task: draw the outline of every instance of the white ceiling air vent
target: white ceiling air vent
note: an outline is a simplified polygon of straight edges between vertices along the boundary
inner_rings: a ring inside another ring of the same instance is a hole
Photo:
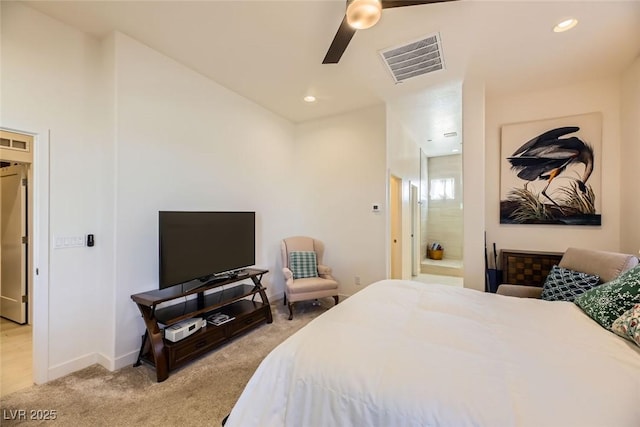
[[[391,48],[381,51],[380,54],[397,84],[407,79],[428,73],[444,69],[444,65],[441,52],[441,47],[439,34],[435,34],[405,45]]]

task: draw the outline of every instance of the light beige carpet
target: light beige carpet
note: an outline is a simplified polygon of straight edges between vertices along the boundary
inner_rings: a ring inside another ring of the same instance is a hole
[[[100,426],[220,426],[223,418],[229,413],[249,379],[263,358],[282,341],[333,305],[333,299],[321,299],[320,306],[307,302],[296,303],[293,321],[287,320],[288,312],[281,301],[272,304],[273,324],[265,324],[171,373],[167,380],[157,384],[154,368],[146,364],[135,368],[130,366],[114,372],[110,372],[98,364],[43,385],[30,387],[5,396],[0,403],[0,423],[3,427],[17,425]],[[28,419],[32,411],[56,411],[56,421],[36,421]],[[27,420],[16,419],[19,410],[26,411]]]

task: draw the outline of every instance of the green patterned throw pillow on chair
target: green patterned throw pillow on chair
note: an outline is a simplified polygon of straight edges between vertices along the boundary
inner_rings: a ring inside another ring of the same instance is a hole
[[[576,298],[574,302],[588,315],[595,320],[606,329],[610,329],[614,321],[640,301],[640,265],[627,271],[611,281],[591,289]]]
[[[293,278],[296,279],[312,277],[318,277],[316,253],[312,251],[294,251],[289,253],[289,260],[290,268],[293,274]]]

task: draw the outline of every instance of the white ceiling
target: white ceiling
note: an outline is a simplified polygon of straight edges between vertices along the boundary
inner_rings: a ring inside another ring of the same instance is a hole
[[[295,123],[386,102],[407,113],[406,124],[421,141],[442,136],[443,122],[450,123],[460,133],[460,84],[470,67],[484,74],[488,94],[541,89],[611,75],[623,71],[640,52],[640,1],[501,1],[465,0],[385,10],[379,23],[371,29],[357,31],[339,64],[323,65],[322,60],[344,15],[345,1],[268,0],[202,1],[25,1],[46,14],[99,38],[117,29]],[[379,55],[379,50],[405,43],[438,32],[441,36],[445,70],[395,84]],[[558,34],[551,32],[556,23],[569,16],[579,19],[579,25],[569,32]],[[308,94],[316,95],[318,102],[308,105],[301,99]]]

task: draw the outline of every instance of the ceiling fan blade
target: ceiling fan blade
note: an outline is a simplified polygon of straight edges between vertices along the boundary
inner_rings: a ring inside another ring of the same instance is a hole
[[[383,10],[384,9],[411,6],[427,4],[443,2],[454,1],[456,0],[382,0],[381,2]]]
[[[337,64],[346,49],[356,30],[349,25],[345,16],[332,42],[322,63],[325,64]]]
[[[356,30],[347,23],[346,14],[328,50],[322,63],[325,64],[337,64],[345,51]],[[412,6],[444,2],[455,1],[457,0],[381,0],[382,9],[401,7]]]

